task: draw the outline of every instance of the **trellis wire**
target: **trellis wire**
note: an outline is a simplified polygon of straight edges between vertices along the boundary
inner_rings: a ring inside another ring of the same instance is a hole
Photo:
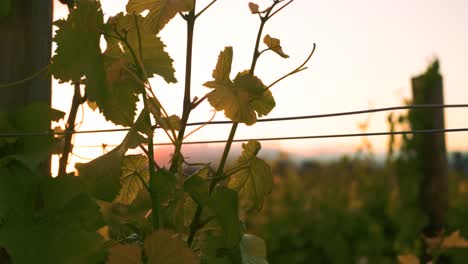
[[[299,120],[323,118],[343,116],[371,113],[400,110],[421,109],[455,108],[467,108],[468,104],[425,104],[423,105],[413,105],[401,106],[378,108],[354,111],[332,113],[313,115],[295,116],[275,118],[266,118],[257,120],[258,123],[267,122],[288,121]],[[50,131],[22,132],[0,133],[0,138],[11,137],[36,136],[62,135],[69,134],[82,134],[101,133],[122,132],[129,131],[131,128],[124,128],[120,129],[111,129],[95,130],[73,131],[54,132]],[[188,123],[187,126],[208,125],[233,124],[233,121],[213,121],[211,122],[198,122]],[[373,134],[383,135],[379,132]],[[363,133],[354,135],[363,135]],[[323,137],[321,136],[313,136],[316,137]],[[445,132],[451,132],[450,130]]]
[[[305,136],[280,137],[262,138],[257,138],[235,139],[232,141],[237,143],[242,142],[246,142],[251,140],[262,141],[273,141],[292,140],[309,139],[332,138],[356,137],[371,136],[398,135],[420,134],[443,133],[464,132],[468,132],[468,128],[453,128],[451,129],[439,129],[417,130],[405,131],[383,132],[356,133],[342,134],[313,135]],[[226,140],[209,140],[205,141],[194,141],[184,142],[183,145],[203,144],[207,144],[226,143]],[[104,145],[88,146],[75,146],[78,148],[102,148],[103,146],[110,147],[115,147],[119,145],[114,145],[102,144]],[[174,145],[170,142],[165,143],[155,143],[154,146],[169,146]]]

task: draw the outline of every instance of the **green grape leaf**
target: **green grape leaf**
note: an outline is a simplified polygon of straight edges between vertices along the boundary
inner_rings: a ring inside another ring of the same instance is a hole
[[[274,38],[269,35],[266,35],[264,38],[264,43],[272,50],[283,58],[289,58],[289,55],[285,54],[283,50],[279,39]]]
[[[87,163],[79,163],[75,165],[86,186],[92,195],[97,198],[109,202],[113,201],[118,194],[121,188],[121,184],[120,180],[121,176],[121,169],[124,155],[128,149],[134,148],[146,141],[138,132],[141,126],[140,124],[147,112],[146,111],[142,111],[134,126],[130,130],[121,144],[111,151]]]
[[[232,174],[229,180],[228,187],[237,191],[238,190],[241,207],[248,211],[252,209],[258,210],[258,211],[262,209],[265,196],[271,192],[272,188],[272,182],[273,178],[270,166],[264,161],[256,157],[256,155],[260,149],[260,144],[256,141],[251,141],[243,145],[244,150],[238,161],[238,166],[239,170]]]
[[[120,182],[122,186],[119,194],[115,200],[117,202],[128,205],[132,203],[142,189],[144,189],[144,185],[142,181],[149,182],[148,160],[146,156],[142,155],[128,155],[123,158],[121,170],[121,175]]]
[[[43,206],[39,211],[37,207],[37,196],[30,200],[29,204],[14,204],[21,209],[11,213],[4,220],[0,229],[0,245],[6,249],[14,263],[97,263],[103,260],[104,255],[103,240],[96,232],[104,223],[96,203],[84,189],[79,178],[71,176],[62,176],[57,178],[44,178],[42,183],[36,185],[35,196],[39,185],[43,200],[41,202]],[[23,192],[21,196],[28,196],[28,192]],[[30,177],[37,175],[26,175]]]
[[[94,231],[105,225],[100,214],[98,205],[96,203],[87,193],[85,186],[80,177],[65,175],[55,178],[47,178],[42,187],[44,210],[50,214],[56,214],[65,219],[75,219],[68,224],[78,223],[78,227],[90,231]]]
[[[129,1],[126,7],[127,12],[131,14],[134,12],[138,14],[146,10],[150,10],[148,14],[145,18],[145,25],[152,30],[154,34],[159,33],[170,20],[176,15],[181,12],[185,12],[190,11],[194,8],[194,0],[129,0]]]
[[[238,201],[237,192],[224,187],[216,187],[212,193],[207,205],[216,215],[216,217],[224,233],[226,240],[226,246],[229,248],[234,248],[239,242],[241,240],[242,232],[238,214]]]
[[[184,185],[184,189],[191,197],[196,203],[202,206],[203,206],[207,203],[210,198],[209,191],[209,182],[197,175],[193,175],[185,181]]]
[[[109,255],[107,260],[107,264],[139,264],[143,263],[141,259],[142,257],[142,250],[140,246],[133,244],[118,244],[109,249]]]
[[[204,86],[215,89],[207,95],[208,100],[213,107],[218,111],[224,111],[225,115],[233,121],[251,125],[257,122],[257,118],[268,114],[275,107],[275,102],[271,93],[262,82],[262,81],[255,76],[250,75],[248,71],[240,72],[232,82],[229,78],[229,71],[231,70],[232,56],[232,48],[228,47],[220,53],[216,67],[213,73],[214,80],[205,83]]]
[[[199,259],[193,251],[188,247],[186,243],[179,238],[176,234],[171,231],[165,230],[158,230],[147,236],[144,242],[144,246],[145,254],[148,259],[148,264],[176,264],[180,263],[189,264],[193,264],[200,263]]]
[[[125,147],[119,146],[94,160],[84,164],[80,163],[76,164],[77,170],[93,196],[104,201],[112,201],[118,194],[121,187],[120,179],[122,159],[126,151]]]
[[[50,128],[50,121],[57,121],[63,117],[65,113],[51,108],[45,103],[33,103],[26,106],[10,116],[13,119],[11,123],[14,128],[18,131],[27,132],[48,131]],[[16,140],[14,156],[18,159],[26,161],[25,163],[31,170],[35,170],[40,163],[47,159],[54,146],[55,141],[52,135],[46,135],[39,137],[21,137]]]
[[[226,237],[217,230],[208,230],[204,229],[206,230],[202,230],[199,241],[201,250],[201,257],[202,263],[211,264],[222,264],[241,263],[241,259],[240,254],[232,254],[236,253],[238,247],[232,248],[234,249],[229,249],[226,244]]]
[[[77,222],[77,219],[70,218],[57,220],[53,215],[48,218],[38,218],[33,216],[31,211],[31,214],[25,215],[15,215],[5,222],[0,229],[0,244],[8,253],[11,257],[14,263],[68,263],[72,264],[89,263],[99,263],[104,260],[104,251],[102,238],[94,231],[92,232],[81,229],[67,223]]]
[[[33,180],[37,176],[29,170],[17,160],[9,158],[1,158],[0,173],[0,224],[9,215],[11,211],[17,210],[21,208],[27,208],[30,203],[31,205],[34,198],[34,187],[37,183]]]
[[[244,234],[240,243],[240,248],[242,260],[242,264],[269,264],[266,260],[267,255],[266,252],[266,246],[264,240],[254,235],[248,234]]]
[[[76,0],[76,8],[72,9],[66,20],[59,20],[53,23],[58,29],[53,39],[57,44],[56,54],[53,56],[50,70],[54,77],[62,82],[66,82],[71,81],[76,82],[81,80],[83,76],[93,73],[101,62],[101,53],[99,43],[101,34],[100,31],[103,25],[103,14],[99,2],[94,0]]]
[[[249,8],[252,13],[252,14],[256,14],[260,13],[259,6],[257,4],[250,2],[249,3]]]

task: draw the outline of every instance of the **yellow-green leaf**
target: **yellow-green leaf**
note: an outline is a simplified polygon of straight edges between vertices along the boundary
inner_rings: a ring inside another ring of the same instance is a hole
[[[139,63],[135,62],[132,52],[140,59],[146,73],[150,77],[156,74],[164,78],[166,82],[171,83],[177,82],[174,74],[175,71],[172,65],[173,61],[164,49],[166,47],[159,37],[150,31],[144,25],[145,19],[139,15],[136,15],[119,13],[115,16],[110,18],[107,23],[111,29],[109,34],[116,34],[111,30],[117,30],[119,34],[126,35],[129,48],[125,43],[106,36],[106,40],[108,44],[105,55],[112,58],[117,59],[123,56],[127,61],[136,64],[131,68],[140,67]]]
[[[131,244],[118,244],[109,249],[109,254],[107,262],[107,264],[138,264],[142,263],[141,257],[142,257],[141,251],[142,251],[141,247],[137,245]]]
[[[148,182],[149,180],[148,160],[146,156],[142,155],[128,155],[123,158],[121,170],[121,175],[120,182],[122,186],[120,192],[115,201],[127,205],[131,204],[138,194],[144,187],[143,181]]]
[[[251,140],[249,143],[242,145],[244,150],[240,157],[236,168],[240,168],[230,178],[228,185],[229,188],[236,190],[239,194],[239,198],[241,206],[248,211],[252,209],[261,210],[263,206],[265,196],[271,192],[272,188],[273,178],[270,166],[264,161],[256,157],[256,155],[260,148],[260,143]]]
[[[119,193],[121,186],[121,181],[120,183],[122,161],[125,154],[128,149],[136,147],[143,143],[145,139],[138,133],[139,124],[145,113],[144,111],[140,116],[121,144],[111,151],[87,163],[80,163],[76,164],[76,168],[83,180],[87,188],[93,196],[101,200],[112,202]]]
[[[229,80],[225,80],[221,81],[219,78],[219,71],[215,70],[213,75],[216,80],[205,83],[204,85],[215,89],[207,95],[208,100],[213,107],[218,111],[223,111],[228,118],[235,122],[246,123],[244,124],[251,125],[257,122],[257,116],[259,117],[267,114],[275,107],[275,102],[271,93],[262,82],[260,79],[255,76],[250,75],[249,71],[240,72],[232,82]],[[217,69],[221,68],[218,62]],[[217,80],[215,76],[219,79]]]
[[[272,50],[279,55],[284,58],[289,58],[289,55],[285,54],[283,50],[279,39],[274,38],[269,35],[266,35],[264,39],[264,43]]]
[[[241,255],[242,259],[242,263],[251,264],[269,264],[266,260],[267,255],[266,250],[266,246],[264,240],[254,235],[248,234],[244,234],[241,241],[240,246]]]
[[[145,254],[148,259],[148,264],[178,264],[182,263],[187,264],[196,264],[201,263],[199,259],[193,251],[188,247],[186,243],[179,238],[176,234],[171,231],[167,230],[158,230],[147,236],[144,242],[144,246]]]
[[[152,30],[155,34],[159,33],[170,20],[176,15],[181,12],[184,12],[192,10],[194,1],[192,0],[129,0],[129,1],[126,7],[127,12],[131,14],[134,12],[138,14],[146,10],[150,11],[145,18],[145,25]]]
[[[76,0],[76,8],[72,9],[66,20],[59,20],[53,23],[58,29],[54,37],[53,41],[57,43],[57,48],[52,59],[52,63],[50,67],[51,73],[62,82],[75,81],[80,81],[84,75],[92,74],[95,67],[100,64],[100,51],[99,42],[101,34],[100,31],[103,25],[103,14],[99,2],[94,0]]]
[[[212,76],[213,77],[215,81],[221,82],[225,82],[230,83],[230,79],[229,75],[230,75],[233,57],[233,48],[231,47],[226,47],[219,55],[216,67],[213,71]]]

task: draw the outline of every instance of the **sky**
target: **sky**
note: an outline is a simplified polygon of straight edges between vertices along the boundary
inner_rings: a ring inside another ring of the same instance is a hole
[[[291,58],[284,59],[271,52],[261,55],[255,74],[268,84],[300,65],[315,43],[318,47],[306,70],[281,82],[272,88],[277,106],[267,117],[279,117],[328,113],[401,105],[404,99],[411,97],[410,78],[422,73],[434,58],[439,58],[444,79],[445,104],[457,104],[468,103],[468,15],[468,1],[464,0],[328,0],[324,1],[296,0],[266,24],[264,33],[280,39],[284,50]],[[259,23],[258,17],[250,13],[247,0],[219,0],[197,20],[195,29],[193,67],[192,94],[200,98],[209,91],[201,85],[211,79],[211,73],[216,64],[218,54],[226,46],[234,46],[233,74],[249,68]],[[256,124],[250,127],[240,125],[236,138],[299,136],[359,132],[359,123],[368,123],[368,132],[387,131],[386,117],[388,113],[333,118]],[[169,113],[181,115],[182,107],[181,101],[183,90],[186,36],[185,21],[178,16],[159,33],[174,61],[177,79],[183,81],[174,85],[165,84],[160,78],[154,78],[151,83]],[[267,142],[263,143],[264,148],[280,150],[298,156],[317,156],[356,151],[363,138],[341,138]],[[108,134],[76,135],[75,140],[75,154],[85,158],[93,158],[102,154],[103,149],[95,146],[118,144],[125,134],[119,133]],[[52,105],[57,109],[68,111],[71,100],[72,87],[54,81]],[[78,115],[78,120],[85,116],[79,130],[115,128],[96,112],[85,109]],[[208,126],[191,136],[191,140],[226,139],[231,126]],[[447,128],[457,128],[468,127],[468,109],[448,109],[445,114]],[[447,134],[447,145],[449,150],[468,150],[468,134],[462,133]],[[127,0],[101,0],[106,18],[124,10]],[[206,102],[192,112],[190,121],[206,121],[212,116],[212,107]],[[388,137],[371,137],[370,140],[376,152],[385,152]],[[54,19],[64,18],[68,12],[65,6],[55,1]],[[197,0],[197,10],[201,9],[212,1],[206,0]],[[262,7],[267,7],[272,0],[259,0],[255,2]],[[167,142],[167,138],[158,132],[155,137],[158,142]],[[225,120],[223,113],[218,113],[214,120]],[[72,161],[86,161],[75,156]],[[203,147],[218,149],[220,145]]]

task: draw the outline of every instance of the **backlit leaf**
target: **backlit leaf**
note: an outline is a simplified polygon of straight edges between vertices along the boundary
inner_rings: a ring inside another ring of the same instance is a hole
[[[145,18],[145,26],[149,27],[153,32],[155,34],[159,33],[160,30],[176,15],[181,12],[184,12],[192,10],[194,1],[192,0],[129,0],[129,1],[126,7],[127,12],[131,14],[134,12],[138,14],[146,10],[150,10],[148,14]]]
[[[219,55],[216,67],[213,71],[212,76],[216,82],[224,82],[231,83],[230,78],[229,76],[231,72],[231,69],[233,57],[233,48],[231,47],[226,47]]]
[[[260,143],[251,140],[248,144],[243,144],[244,151],[238,161],[237,167],[233,169],[241,168],[230,177],[228,185],[229,188],[236,190],[239,194],[239,199],[242,207],[247,210],[255,209],[260,210],[262,209],[265,196],[271,192],[273,178],[270,166],[264,161],[256,157],[256,155],[260,148]]]
[[[240,243],[240,248],[242,259],[242,264],[269,264],[266,260],[267,255],[266,250],[266,246],[264,240],[254,235],[248,234],[244,234]]]
[[[121,168],[124,155],[128,149],[136,147],[144,142],[144,138],[138,133],[139,121],[145,116],[145,111],[143,111],[138,119],[121,144],[109,152],[87,163],[79,163],[75,165],[86,186],[93,196],[99,199],[110,202],[113,201],[120,191],[121,185],[120,179],[121,177]]]
[[[148,160],[146,156],[142,155],[128,155],[123,158],[122,165],[120,182],[122,186],[119,194],[115,200],[115,202],[119,202],[123,204],[131,204],[138,194],[144,187],[142,181],[149,182]]]
[[[138,264],[143,263],[141,259],[142,255],[141,250],[142,252],[142,248],[140,246],[133,244],[118,244],[109,249],[109,254],[107,262],[107,264]]]
[[[274,38],[269,35],[266,35],[264,38],[264,43],[272,50],[279,55],[284,58],[289,58],[289,55],[285,54],[283,50],[279,39]]]
[[[104,201],[112,201],[118,194],[121,187],[120,178],[120,174],[123,155],[126,153],[126,149],[120,146],[88,163],[80,163],[76,164],[77,170],[93,196]]]
[[[139,101],[138,94],[142,93],[143,89],[143,85],[136,80],[128,71],[123,68],[129,68],[129,63],[126,58],[122,57],[116,60],[105,58],[104,61],[106,80],[101,88],[103,91],[103,95],[101,99],[97,101],[100,110],[108,121],[109,120],[116,124],[126,126],[132,126],[135,116],[137,102]],[[91,89],[91,84],[89,84],[87,89]]]
[[[275,107],[275,102],[271,93],[262,82],[261,80],[256,77],[249,74],[249,71],[240,72],[232,82],[228,79],[220,79],[229,76],[226,72],[227,66],[222,67],[219,65],[230,65],[230,59],[228,63],[220,63],[228,60],[229,56],[224,54],[226,50],[220,55],[216,69],[213,73],[214,81],[210,81],[203,84],[207,87],[215,89],[207,95],[208,100],[213,107],[218,111],[224,111],[225,115],[233,121],[244,123],[248,125],[254,124],[257,120],[257,116],[260,117],[269,113]]]
[[[100,64],[101,54],[99,44],[101,34],[100,31],[103,25],[103,15],[100,6],[99,1],[91,0],[76,0],[76,8],[72,9],[66,20],[58,20],[53,24],[59,28],[53,40],[57,45],[56,53],[52,59],[52,63],[50,67],[51,73],[62,82],[75,81],[79,81],[86,75],[93,74],[93,72]]]
[[[165,49],[165,45],[158,36],[148,30],[148,28],[144,27],[144,18],[139,15],[128,14],[126,15],[120,13],[115,16],[110,18],[107,23],[112,28],[109,34],[116,34],[111,31],[116,29],[119,34],[125,34],[128,44],[108,37],[106,39],[109,45],[106,51],[106,55],[115,58],[123,56],[130,62],[135,63],[135,69],[141,66],[135,61],[134,54],[140,60],[144,67],[145,72],[151,77],[155,74],[159,75],[164,78],[167,82],[173,83],[177,82],[174,75],[175,70],[172,65],[173,61],[164,49]]]
[[[182,263],[187,264],[195,264],[200,263],[199,259],[192,250],[188,247],[186,243],[180,239],[177,235],[170,231],[166,230],[158,230],[147,236],[144,242],[144,246],[145,254],[148,259],[148,264],[178,264]]]
[[[159,38],[145,29],[142,24],[142,16],[124,15],[120,13],[115,16],[110,18],[106,26],[106,35],[107,47],[102,60],[101,68],[96,68],[93,74],[87,77],[88,90],[94,88],[97,98],[94,99],[106,118],[117,124],[127,126],[131,126],[135,117],[136,105],[139,99],[138,95],[144,92],[144,87],[143,85],[145,74],[150,78],[155,74],[162,76],[167,82],[176,82],[172,65],[172,60],[164,50],[165,47]],[[126,42],[120,41],[114,38],[108,37],[108,35],[117,35],[126,35]],[[104,73],[104,79],[101,78]]]

